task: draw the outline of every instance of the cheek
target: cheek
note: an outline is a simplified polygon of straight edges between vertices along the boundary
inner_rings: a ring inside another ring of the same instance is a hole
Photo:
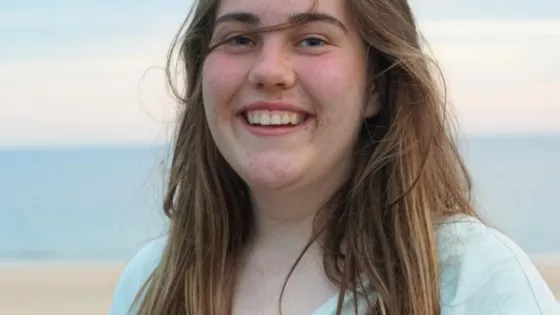
[[[204,64],[202,74],[202,87],[204,104],[207,112],[219,116],[225,115],[232,110],[231,103],[234,98],[243,82],[243,72],[238,60],[234,60],[223,55],[216,53],[208,56]]]
[[[319,122],[319,129],[331,129],[337,132],[354,130],[361,121],[363,117],[363,97],[365,89],[365,75],[357,64],[343,60],[332,58],[326,58],[320,61],[318,57],[316,62],[308,62],[304,64],[298,65],[301,73],[300,78],[306,93],[317,103],[318,109],[322,115],[323,119]]]
[[[363,97],[365,90],[365,73],[363,68],[357,63],[347,58],[330,57],[326,56],[323,58],[319,57],[312,61],[298,64],[299,75],[309,93],[315,98],[321,100],[321,105],[335,105],[342,107],[346,110],[359,109],[363,106]]]

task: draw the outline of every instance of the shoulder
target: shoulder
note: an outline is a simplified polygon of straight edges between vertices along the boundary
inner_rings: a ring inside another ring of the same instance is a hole
[[[545,315],[560,314],[560,305],[555,299],[551,291],[537,269],[528,256],[520,247],[502,233],[473,218],[464,216],[455,216],[444,221],[438,227],[438,252],[440,267],[440,284],[442,308],[442,315],[469,314],[478,314],[482,315],[491,314],[534,314]]]
[[[115,288],[112,304],[109,315],[123,315],[128,314],[129,309],[143,285],[148,279],[159,263],[167,241],[167,237],[163,237],[151,241],[135,254],[126,266]]]

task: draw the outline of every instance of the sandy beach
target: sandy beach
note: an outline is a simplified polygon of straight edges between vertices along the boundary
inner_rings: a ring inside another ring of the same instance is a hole
[[[52,265],[0,266],[0,314],[21,315],[33,315],[37,314],[48,315],[94,315],[107,314],[110,305],[115,283],[123,269],[123,265]],[[560,261],[538,263],[539,268],[558,298],[560,300]]]
[[[0,314],[21,315],[41,314],[48,315],[99,315],[108,313],[115,284],[124,266],[116,265],[36,265],[0,267]]]

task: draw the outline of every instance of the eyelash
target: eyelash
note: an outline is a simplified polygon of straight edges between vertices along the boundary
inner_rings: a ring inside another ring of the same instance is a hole
[[[232,45],[239,44],[235,42],[237,41],[240,40],[246,40],[252,42],[254,42],[249,38],[251,37],[240,35],[236,35],[229,38],[225,41],[225,44]],[[242,43],[241,45],[243,45]]]
[[[238,45],[244,46],[244,44],[240,44],[236,43],[236,41],[241,40],[246,40],[254,43],[254,42],[249,36],[239,35],[234,35],[236,36],[231,36],[231,37],[224,41],[224,44],[237,46]],[[317,36],[308,36],[298,42],[298,44],[299,44],[305,41],[320,41],[321,45],[313,45],[303,46],[306,47],[318,47],[323,46],[327,44],[327,41]]]

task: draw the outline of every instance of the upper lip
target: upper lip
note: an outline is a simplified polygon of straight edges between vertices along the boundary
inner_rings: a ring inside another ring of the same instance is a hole
[[[297,113],[301,113],[309,115],[310,113],[299,107],[295,105],[287,103],[277,102],[258,101],[246,105],[242,107],[239,111],[239,113],[243,113],[249,111],[261,110],[278,111],[288,111]]]

